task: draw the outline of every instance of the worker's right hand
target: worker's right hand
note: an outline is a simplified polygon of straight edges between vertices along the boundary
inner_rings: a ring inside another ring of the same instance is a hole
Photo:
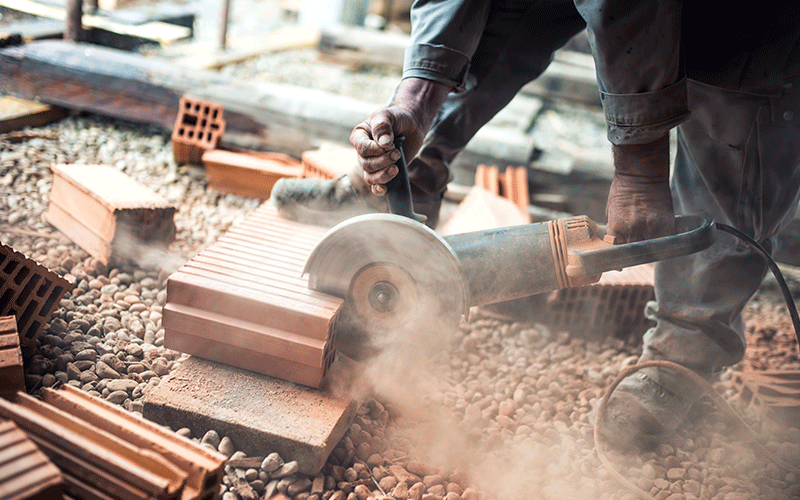
[[[675,234],[675,221],[669,179],[669,142],[667,136],[649,144],[639,145],[614,146],[615,174],[610,188],[606,211],[608,219],[608,234],[613,236],[616,244],[635,242]]]
[[[366,120],[355,127],[350,136],[350,141],[357,151],[359,165],[364,172],[364,179],[376,196],[385,194],[385,184],[397,174],[396,162],[400,159],[400,153],[393,144],[395,136],[405,136],[405,141],[403,147],[405,156],[408,162],[416,156],[433,119],[441,106],[450,90],[448,86],[437,82],[415,78],[410,78],[402,80],[390,105],[375,112]]]

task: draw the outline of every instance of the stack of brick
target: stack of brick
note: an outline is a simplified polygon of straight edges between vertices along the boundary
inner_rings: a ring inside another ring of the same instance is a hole
[[[4,421],[0,423],[0,499],[11,499],[62,500],[63,486],[62,476],[59,470],[13,422]]]
[[[53,165],[53,181],[45,219],[91,255],[105,264],[130,261],[140,262],[142,257],[153,251],[164,252],[175,238],[176,228],[174,221],[175,207],[155,192],[137,182],[113,166],[105,165]]]
[[[192,259],[169,277],[167,284],[167,301],[163,309],[166,347],[203,358],[316,388],[321,386],[334,355],[334,327],[342,304],[341,299],[309,290],[303,268],[308,256],[324,235],[325,228],[297,223],[281,218],[274,207],[266,202],[242,222],[232,228],[215,243]]]
[[[21,353],[19,336],[17,330],[16,321],[13,316],[0,317],[0,397],[10,400],[13,400],[17,392],[25,390],[22,353]]]
[[[51,315],[66,292],[72,288],[71,284],[65,279],[5,245],[0,244],[0,316],[15,316],[19,340],[22,345],[32,347],[48,322]]]
[[[59,390],[45,389],[41,392],[44,402],[19,392],[14,403],[0,399],[0,416],[14,421],[60,470],[63,477],[65,493],[74,498],[120,499],[149,498],[165,500],[213,500],[218,499],[225,457],[152,423],[129,414],[111,404],[84,394],[80,390],[67,386]]]

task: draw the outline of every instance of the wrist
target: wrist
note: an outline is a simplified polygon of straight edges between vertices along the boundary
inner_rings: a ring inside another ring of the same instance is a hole
[[[637,181],[652,183],[669,181],[670,168],[669,149],[669,136],[667,135],[648,143],[640,144],[612,145],[615,170],[615,176]]]
[[[391,105],[407,109],[417,120],[419,125],[423,130],[427,130],[453,87],[436,81],[419,78],[406,78],[401,81],[396,90]]]

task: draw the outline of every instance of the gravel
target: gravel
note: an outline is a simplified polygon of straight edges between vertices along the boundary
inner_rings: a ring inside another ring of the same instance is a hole
[[[321,473],[314,478],[299,474],[294,459],[265,450],[259,457],[244,457],[231,439],[212,430],[195,437],[186,429],[175,430],[231,457],[221,491],[224,500],[289,497],[295,500],[361,500],[385,498],[425,500],[524,499],[631,499],[636,497],[619,485],[602,466],[593,449],[589,412],[615,376],[638,358],[638,348],[609,341],[603,345],[538,324],[504,322],[479,315],[462,324],[445,346],[413,379],[414,386],[397,386],[395,391],[380,390],[365,399],[345,437],[336,446]],[[0,142],[0,241],[74,281],[76,287],[65,296],[35,349],[25,353],[26,385],[32,394],[41,388],[69,384],[140,415],[143,395],[180,363],[183,355],[164,348],[161,309],[166,297],[164,285],[168,274],[256,208],[260,202],[207,191],[202,170],[175,166],[168,137],[156,129],[77,114],[53,125],[33,129],[24,140]],[[167,254],[156,255],[140,268],[112,268],[102,265],[42,220],[52,179],[49,167],[54,163],[109,163],[178,205],[177,238]],[[775,464],[722,421],[720,412],[704,402],[688,427],[652,452],[630,456],[611,451],[608,456],[625,477],[660,500],[694,500],[787,499],[800,497],[798,475]],[[716,388],[748,421],[772,455],[800,466],[800,430],[758,419],[738,401],[730,380],[732,372],[743,368],[800,369],[788,314],[769,282],[744,311],[750,348],[746,360],[724,373]]]

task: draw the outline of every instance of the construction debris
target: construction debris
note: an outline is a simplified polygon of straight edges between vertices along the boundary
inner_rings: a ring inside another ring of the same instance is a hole
[[[5,316],[11,315],[16,317],[16,329],[19,333],[19,342],[25,346],[32,347],[36,345],[36,340],[48,322],[51,315],[66,292],[72,288],[72,284],[54,272],[27,258],[6,245],[0,244],[0,315]]]
[[[176,208],[159,195],[135,181],[116,168],[108,165],[53,165],[53,179],[48,208],[44,216],[47,221],[69,237],[84,250],[104,264],[132,261],[139,262],[151,251],[164,251],[175,238],[176,228],[173,218]]]
[[[272,205],[266,203],[170,276],[167,285],[167,302],[163,309],[164,347],[317,388],[322,384],[334,355],[334,331],[342,300],[336,297],[310,291],[302,274],[306,259],[325,233],[325,228],[296,223],[280,217]]]
[[[19,338],[16,325],[16,319],[12,316],[0,317],[0,397],[10,400],[13,400],[18,391],[25,391],[25,385],[23,367],[23,362]]]
[[[23,500],[27,499],[44,500],[62,500],[62,477],[59,470],[13,422],[3,420],[0,424],[0,498],[7,500]]]
[[[317,474],[333,449],[346,432],[357,406],[353,400],[336,398],[326,391],[311,390],[286,381],[194,357],[190,357],[145,395],[143,416],[150,420],[173,427],[187,427],[196,435],[202,435],[206,429],[216,429],[218,433],[229,437],[241,451],[251,456],[263,456],[264,450],[272,450],[297,462],[297,471],[307,474]]]
[[[206,171],[206,178],[209,188],[225,193],[265,200],[269,198],[274,185],[279,179],[289,177],[300,177],[304,169],[300,162],[286,155],[275,153],[238,152],[215,149],[206,151],[202,156],[202,162]]]
[[[187,164],[200,165],[205,151],[216,149],[225,130],[224,110],[220,105],[184,96],[179,100],[178,111],[172,134],[173,155],[176,164],[181,165]]]

